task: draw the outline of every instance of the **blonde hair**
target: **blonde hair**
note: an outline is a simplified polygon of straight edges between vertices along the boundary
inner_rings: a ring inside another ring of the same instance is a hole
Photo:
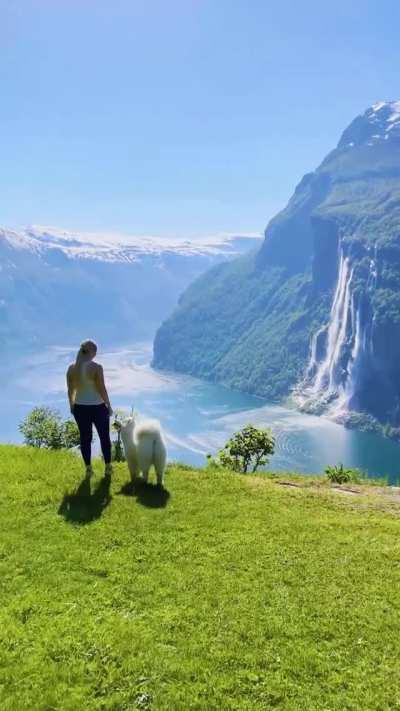
[[[82,371],[82,367],[84,363],[96,356],[97,350],[97,345],[92,339],[87,339],[82,342],[76,356],[75,364],[76,368],[75,374],[78,385],[81,381]]]

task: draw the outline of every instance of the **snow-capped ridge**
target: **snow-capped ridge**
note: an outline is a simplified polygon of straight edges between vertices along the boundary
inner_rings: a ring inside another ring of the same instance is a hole
[[[250,249],[252,241],[257,242],[262,236],[254,233],[240,234],[229,234],[225,233],[190,239],[181,239],[177,237],[164,237],[144,235],[126,235],[121,233],[85,232],[67,230],[55,227],[33,225],[18,231],[0,228],[0,240],[7,242],[14,248],[19,250],[23,249],[43,255],[54,249],[70,259],[86,259],[113,262],[135,262],[148,256],[156,257],[168,253],[183,256],[200,256],[226,254],[234,255],[240,252],[237,248],[239,241],[248,240]]]
[[[362,114],[357,117],[344,132],[338,146],[340,148],[352,148],[362,145],[373,146],[391,140],[400,141],[400,100],[394,101],[381,101],[377,102],[370,107]]]
[[[392,122],[396,120],[400,119],[400,101],[385,102],[381,101],[374,104],[371,109],[366,111],[367,115],[370,111],[375,114],[378,114],[384,110],[387,122]]]

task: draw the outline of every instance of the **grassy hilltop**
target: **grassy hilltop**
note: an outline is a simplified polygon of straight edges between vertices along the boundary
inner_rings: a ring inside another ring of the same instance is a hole
[[[210,710],[266,709],[344,711],[400,709],[398,685],[398,659],[400,655],[400,517],[396,494],[379,496],[376,489],[359,487],[360,494],[332,490],[317,480],[224,474],[173,465],[167,473],[167,496],[150,487],[135,494],[124,486],[128,478],[123,464],[118,466],[109,492],[101,480],[99,463],[90,493],[81,482],[81,462],[72,454],[4,446],[0,448],[0,558],[1,602],[0,647],[0,709],[7,710],[97,709]]]

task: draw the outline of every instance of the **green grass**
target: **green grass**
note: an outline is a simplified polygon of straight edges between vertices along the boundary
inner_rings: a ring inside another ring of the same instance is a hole
[[[244,477],[174,466],[167,472],[168,497],[150,488],[135,496],[124,487],[127,477],[124,465],[119,465],[109,493],[101,482],[99,462],[90,495],[81,485],[81,464],[75,455],[4,446],[0,448],[0,708],[22,710],[80,709],[231,710],[279,709],[309,711],[379,711],[400,709],[398,662],[400,654],[400,521],[396,505],[387,510],[368,492],[357,499],[332,492],[325,486],[291,487],[265,477]]]

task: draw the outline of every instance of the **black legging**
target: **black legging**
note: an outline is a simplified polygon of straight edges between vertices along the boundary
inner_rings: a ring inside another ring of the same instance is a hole
[[[97,431],[100,441],[103,457],[106,464],[111,463],[111,445],[109,420],[110,418],[107,406],[103,403],[98,405],[84,405],[74,404],[73,413],[79,429],[80,437],[80,446],[83,459],[88,467],[91,463],[91,446],[93,433],[92,426],[94,425]]]

